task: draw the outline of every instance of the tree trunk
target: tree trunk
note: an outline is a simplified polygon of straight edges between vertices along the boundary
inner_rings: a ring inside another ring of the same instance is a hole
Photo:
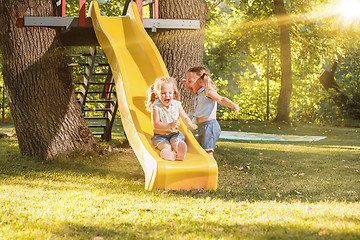
[[[2,58],[4,82],[7,89],[8,98],[21,153],[30,156],[39,156],[45,160],[77,150],[82,151],[95,150],[98,145],[85,122],[73,91],[71,74],[67,66],[66,53],[59,40],[59,32],[53,28],[37,27],[17,28],[14,21],[19,15],[30,16],[53,16],[55,11],[51,0],[0,0],[0,47]]]
[[[277,115],[273,121],[278,122],[290,122],[290,103],[292,88],[292,82],[291,59],[291,50],[289,29],[290,27],[290,18],[286,16],[286,12],[283,0],[274,0],[275,7],[274,12],[278,19],[279,32],[280,44],[280,50],[281,72],[281,85],[280,94],[278,99],[277,110]]]
[[[170,76],[175,77],[178,81],[178,85],[181,95],[182,104],[186,112],[193,111],[194,94],[187,90],[180,81],[181,79],[185,77],[185,72],[189,67],[200,66],[203,64],[204,39],[205,27],[205,20],[207,9],[205,0],[159,0],[159,19],[193,19],[200,20],[200,30],[159,30],[155,33],[151,35],[162,56],[167,67]]]

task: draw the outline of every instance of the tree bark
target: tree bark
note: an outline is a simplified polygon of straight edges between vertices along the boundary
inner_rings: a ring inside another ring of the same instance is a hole
[[[278,122],[290,122],[290,103],[292,88],[292,82],[291,59],[291,49],[289,29],[290,27],[290,19],[291,18],[287,17],[285,8],[283,0],[274,0],[274,12],[278,19],[279,32],[280,48],[281,74],[281,87],[277,105],[277,115],[273,121]]]
[[[194,94],[187,90],[180,81],[181,79],[185,77],[185,72],[189,67],[200,66],[203,64],[204,39],[205,29],[205,20],[207,9],[205,0],[159,0],[159,19],[193,19],[200,20],[200,30],[159,30],[151,36],[159,50],[168,69],[169,75],[177,79],[182,102],[184,108],[186,112],[193,111]]]
[[[49,159],[59,155],[63,155],[76,150],[85,151],[97,149],[98,145],[85,122],[73,91],[71,74],[67,66],[66,51],[60,44],[59,31],[53,28],[41,27],[34,27],[18,28],[15,23],[15,19],[20,15],[29,16],[53,16],[55,12],[54,3],[50,0],[0,0],[0,47],[2,58],[4,82],[6,86],[8,98],[21,153],[30,156],[39,156],[44,159]]]

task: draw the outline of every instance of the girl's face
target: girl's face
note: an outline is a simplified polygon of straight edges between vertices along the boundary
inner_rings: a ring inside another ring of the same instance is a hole
[[[164,106],[168,108],[170,105],[173,98],[174,92],[174,88],[172,83],[163,83],[159,92],[158,93],[158,97],[161,102]]]
[[[186,79],[181,80],[185,87],[193,93],[195,94],[204,84],[203,85],[203,80],[201,80],[199,75],[197,73],[191,72],[187,72],[186,75]]]

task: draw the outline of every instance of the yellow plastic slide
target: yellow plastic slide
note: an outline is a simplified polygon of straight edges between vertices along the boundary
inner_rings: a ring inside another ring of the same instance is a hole
[[[101,17],[97,1],[93,1],[90,7],[89,12],[97,38],[107,57],[115,80],[117,97],[123,126],[130,144],[134,151],[145,173],[145,189],[189,190],[195,188],[202,188],[214,191],[217,187],[218,170],[216,161],[203,150],[192,134],[187,132],[185,124],[181,123],[180,130],[185,134],[188,151],[184,161],[165,161],[159,157],[159,151],[155,149],[151,141],[153,130],[150,113],[146,111],[145,104],[147,90],[157,77],[168,76],[166,67],[155,45],[144,29],[137,11],[135,2],[130,4],[126,16],[116,17]]]

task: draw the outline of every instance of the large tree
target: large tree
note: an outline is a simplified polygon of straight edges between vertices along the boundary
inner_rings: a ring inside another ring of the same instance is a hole
[[[292,82],[291,59],[291,54],[290,35],[289,31],[290,25],[289,19],[286,14],[286,11],[283,0],[274,0],[274,12],[278,19],[279,36],[280,46],[280,51],[281,73],[281,85],[280,94],[278,100],[277,111],[278,109],[277,115],[274,120],[278,122],[290,122],[290,103],[292,88]]]
[[[185,71],[189,68],[195,66],[203,65],[203,60],[205,25],[205,21],[207,10],[207,6],[205,0],[159,0],[159,19],[195,19],[200,20],[200,30],[159,30],[155,33],[151,35],[162,56],[167,67],[170,76],[174,77],[179,80],[184,78]],[[186,90],[183,85],[179,82],[179,86],[183,102],[183,105],[186,111],[191,111],[193,107],[193,94]]]
[[[17,28],[15,20],[19,16],[53,16],[56,11],[55,6],[56,0],[0,0],[0,48],[2,56],[3,72],[4,81],[21,153],[25,155],[41,157],[47,159],[77,150],[84,151],[96,149],[98,145],[85,122],[73,92],[71,75],[67,67],[66,52],[59,39],[59,33],[60,29],[44,27],[37,27]]]

